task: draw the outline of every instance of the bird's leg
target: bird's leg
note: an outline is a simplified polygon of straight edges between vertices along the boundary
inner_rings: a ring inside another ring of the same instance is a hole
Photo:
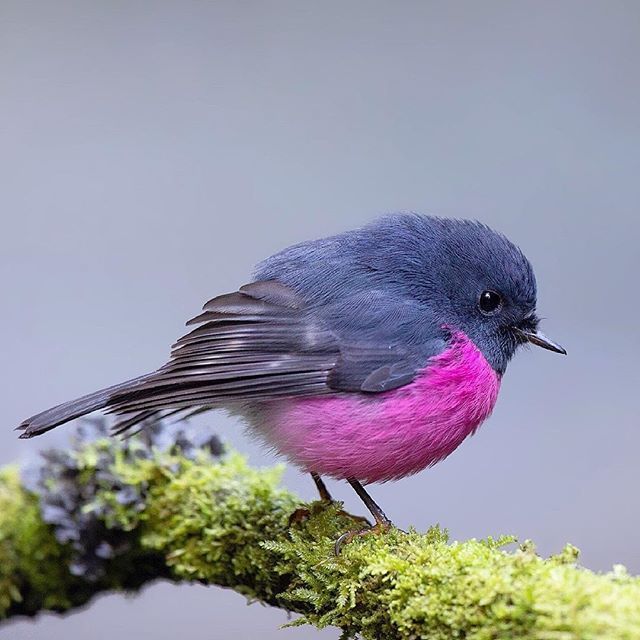
[[[316,472],[311,472],[310,474],[316,486],[322,503],[331,504],[333,499],[321,477]],[[311,516],[311,510],[305,507],[299,507],[289,516],[289,526],[303,522],[305,520]]]
[[[321,502],[325,506],[332,504],[335,502],[319,474],[311,472],[311,476],[317,488]],[[302,507],[294,511],[289,518],[289,525],[302,522],[308,518],[312,513],[310,509]],[[341,509],[338,513],[345,516],[366,526],[371,526],[368,520],[361,516],[356,516]]]
[[[321,477],[315,472],[311,472],[311,476],[317,488],[320,498],[324,502],[333,502],[333,499]]]
[[[335,554],[339,555],[342,547],[352,541],[354,538],[366,535],[386,533],[393,526],[392,523],[380,507],[366,491],[359,481],[353,478],[347,478],[349,482],[371,513],[375,520],[375,525],[359,530],[352,530],[345,533],[336,540],[334,548]]]
[[[348,481],[369,510],[375,520],[377,525],[386,526],[388,529],[392,524],[390,520],[379,506],[367,492],[361,484],[360,482],[353,478],[349,478]]]

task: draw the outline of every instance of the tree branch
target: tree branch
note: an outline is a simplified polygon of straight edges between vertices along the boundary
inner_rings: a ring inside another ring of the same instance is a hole
[[[296,624],[341,627],[345,638],[359,635],[366,639],[532,639],[565,640],[577,638],[640,639],[640,579],[628,576],[621,566],[605,576],[575,566],[577,551],[569,545],[559,556],[541,560],[529,542],[509,553],[503,548],[511,539],[450,543],[445,532],[435,527],[425,534],[399,532],[356,539],[336,559],[331,550],[336,537],[354,524],[335,509],[314,502],[310,519],[289,528],[288,517],[299,504],[297,498],[278,486],[280,470],[253,470],[236,454],[221,456],[217,442],[195,443],[181,430],[163,445],[152,429],[150,443],[138,438],[125,441],[100,437],[93,442],[81,439],[70,452],[48,451],[41,466],[21,475],[15,467],[0,471],[0,618],[35,614],[42,610],[69,611],[88,602],[95,594],[108,590],[132,591],[157,578],[222,585],[266,603],[303,614]]]

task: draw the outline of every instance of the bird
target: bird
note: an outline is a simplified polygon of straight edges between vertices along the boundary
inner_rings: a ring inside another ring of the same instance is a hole
[[[252,432],[303,471],[310,473],[323,500],[332,501],[323,477],[348,481],[376,521],[372,526],[346,532],[336,543],[336,550],[357,536],[390,530],[392,523],[364,486],[404,478],[444,460],[492,414],[507,365],[520,346],[530,344],[565,355],[566,350],[539,331],[536,278],[530,262],[513,242],[479,221],[409,213],[388,214],[358,229],[288,247],[258,264],[250,283],[206,302],[201,313],[186,323],[193,329],[174,343],[168,362],[155,371],[59,405],[28,418],[17,427],[21,438],[30,438],[99,409],[118,417],[112,432],[121,434],[145,423],[173,416],[188,417],[220,407],[243,418]]]

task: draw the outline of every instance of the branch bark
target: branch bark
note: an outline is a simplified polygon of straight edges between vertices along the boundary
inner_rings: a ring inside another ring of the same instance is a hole
[[[507,552],[511,539],[451,542],[441,529],[360,538],[348,545],[338,559],[331,554],[335,538],[354,524],[335,508],[313,503],[309,519],[290,528],[287,518],[300,503],[293,495],[278,486],[280,469],[253,470],[235,453],[220,456],[214,441],[198,447],[180,430],[172,442],[159,443],[152,433],[151,441],[110,439],[80,440],[71,451],[48,451],[39,467],[26,473],[10,467],[0,472],[0,620],[44,611],[71,611],[105,590],[132,592],[150,580],[194,581],[233,588],[250,598],[302,614],[295,624],[341,627],[344,638],[448,640],[452,638],[560,640],[602,638],[621,640],[640,639],[640,581],[620,567],[603,576],[576,566],[577,551],[569,545],[560,555],[543,560],[529,542]]]

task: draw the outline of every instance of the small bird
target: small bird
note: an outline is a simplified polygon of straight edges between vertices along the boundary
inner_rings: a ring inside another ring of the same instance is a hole
[[[369,531],[387,531],[392,524],[362,485],[409,476],[448,457],[492,412],[507,365],[519,346],[528,343],[565,355],[567,351],[538,331],[535,276],[527,257],[507,238],[479,222],[402,213],[386,216],[360,229],[290,247],[259,263],[253,281],[234,292],[213,298],[204,305],[202,313],[186,323],[196,327],[173,345],[169,362],[156,371],[48,409],[21,423],[21,438],[30,438],[95,410],[119,415],[113,431],[120,434],[144,422],[179,415],[184,417],[221,407],[244,418],[251,430],[297,466],[311,474],[324,500],[332,500],[321,476],[348,480],[370,511],[376,523]],[[341,544],[365,532],[353,530],[340,539]]]

